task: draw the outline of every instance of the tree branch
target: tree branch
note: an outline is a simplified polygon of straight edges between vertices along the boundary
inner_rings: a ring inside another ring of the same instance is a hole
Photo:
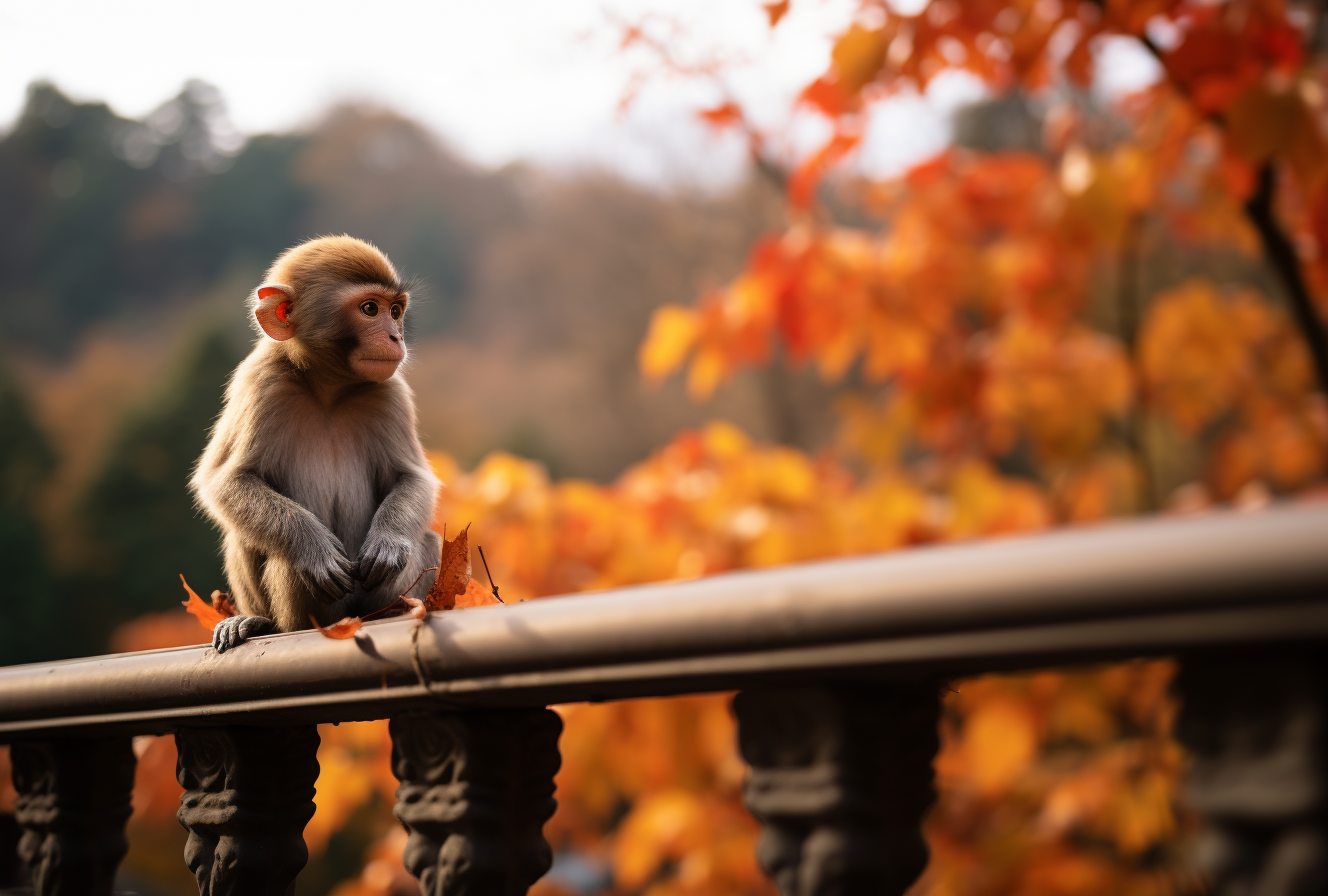
[[[1257,187],[1245,204],[1246,214],[1257,230],[1266,256],[1286,291],[1295,319],[1312,357],[1319,389],[1328,395],[1328,334],[1314,304],[1302,274],[1299,261],[1293,245],[1276,220],[1273,204],[1276,182],[1276,174],[1273,162],[1269,161],[1259,169]]]

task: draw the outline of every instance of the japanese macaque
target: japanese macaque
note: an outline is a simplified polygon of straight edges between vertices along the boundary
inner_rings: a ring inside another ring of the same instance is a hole
[[[313,239],[280,255],[250,299],[260,339],[229,381],[223,409],[190,483],[199,504],[221,529],[226,577],[239,614],[214,628],[213,646],[219,653],[259,634],[309,628],[311,615],[322,624],[379,609],[411,587],[422,596],[433,582],[420,572],[438,563],[442,543],[430,527],[438,483],[427,463],[417,433],[413,393],[398,372],[406,356],[403,327],[409,301],[408,289],[387,257],[372,245],[345,235]]]

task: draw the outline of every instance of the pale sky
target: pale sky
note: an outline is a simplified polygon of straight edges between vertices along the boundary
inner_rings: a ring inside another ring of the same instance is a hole
[[[78,99],[104,99],[120,114],[138,118],[175,93],[188,78],[200,78],[220,88],[233,122],[245,135],[306,125],[337,99],[364,99],[381,103],[421,121],[470,158],[492,166],[523,158],[557,166],[605,165],[645,182],[721,183],[739,170],[745,157],[740,140],[717,138],[695,120],[693,110],[721,99],[715,88],[703,82],[665,79],[652,82],[626,116],[618,114],[619,99],[644,57],[619,51],[614,22],[666,11],[686,32],[669,42],[689,60],[722,50],[737,58],[726,68],[727,87],[764,126],[791,134],[790,153],[817,139],[815,121],[787,122],[792,93],[826,68],[830,35],[851,17],[854,0],[802,0],[772,33],[757,0],[416,0],[293,2],[289,0],[230,0],[226,3],[173,0],[0,0],[0,129],[7,129],[21,108],[28,83],[45,78]],[[867,170],[888,174],[937,151],[947,139],[949,111],[981,95],[975,81],[959,77],[940,80],[926,97],[901,97],[880,111],[863,154]]]

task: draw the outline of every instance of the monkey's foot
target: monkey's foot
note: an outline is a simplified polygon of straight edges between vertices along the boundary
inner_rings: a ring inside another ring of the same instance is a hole
[[[273,621],[267,617],[255,616],[232,616],[224,619],[214,627],[212,645],[219,654],[254,637],[272,633],[276,629]]]

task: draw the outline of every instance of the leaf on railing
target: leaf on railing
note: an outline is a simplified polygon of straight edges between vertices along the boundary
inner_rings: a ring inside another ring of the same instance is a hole
[[[465,594],[471,581],[471,567],[468,540],[469,523],[454,540],[448,541],[444,531],[439,573],[424,602],[428,610],[449,610],[455,608],[457,596]]]
[[[346,617],[326,627],[320,625],[311,614],[310,619],[314,627],[325,637],[338,640],[351,639],[359,630],[363,623],[361,617]]]
[[[212,591],[213,605],[204,602],[194,590],[190,587],[182,574],[180,574],[182,584],[189,596],[182,604],[189,613],[193,615],[206,630],[212,631],[220,621],[231,616],[237,615],[236,610],[228,595],[216,591]]]

